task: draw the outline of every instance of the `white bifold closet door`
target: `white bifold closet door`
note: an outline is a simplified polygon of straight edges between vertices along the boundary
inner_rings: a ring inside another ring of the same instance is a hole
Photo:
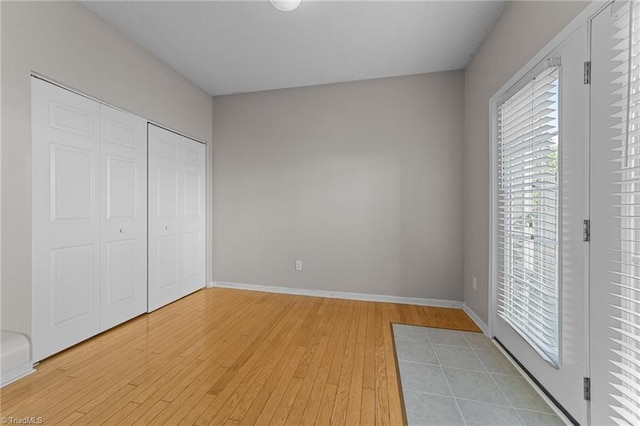
[[[115,326],[146,311],[147,297],[147,167],[146,120],[101,104],[101,237],[101,322],[102,330]]]
[[[149,147],[149,264],[148,310],[151,311],[170,303],[205,286],[205,145],[165,129],[150,124],[148,129]]]
[[[33,360],[40,360],[139,314],[146,310],[146,242],[146,150],[146,120],[102,105],[97,102],[34,77],[32,84],[32,321]]]

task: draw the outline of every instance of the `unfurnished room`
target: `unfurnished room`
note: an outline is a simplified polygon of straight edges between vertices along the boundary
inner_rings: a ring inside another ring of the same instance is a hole
[[[0,310],[0,424],[121,425],[640,425],[640,0],[590,1],[275,0],[145,1],[0,1]]]

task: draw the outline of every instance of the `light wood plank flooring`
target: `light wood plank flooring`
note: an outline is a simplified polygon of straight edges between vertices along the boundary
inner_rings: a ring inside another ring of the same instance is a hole
[[[39,416],[48,424],[209,424],[242,425],[295,424],[401,425],[403,417],[390,322],[473,331],[479,331],[463,310],[286,295],[225,289],[205,289],[150,314],[141,316],[42,362],[35,373],[1,390],[0,411],[2,416],[17,418]]]

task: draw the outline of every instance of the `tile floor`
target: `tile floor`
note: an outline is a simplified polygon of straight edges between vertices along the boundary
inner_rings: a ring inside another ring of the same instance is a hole
[[[409,425],[564,425],[562,421],[488,338],[479,333],[394,324],[393,328],[406,414]]]

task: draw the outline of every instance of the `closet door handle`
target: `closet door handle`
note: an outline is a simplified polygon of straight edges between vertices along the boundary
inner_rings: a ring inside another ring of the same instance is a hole
[[[169,227],[167,226],[164,227],[165,230],[169,230]]]
[[[122,233],[126,232],[125,231],[125,229],[124,228],[120,228],[119,232]]]

